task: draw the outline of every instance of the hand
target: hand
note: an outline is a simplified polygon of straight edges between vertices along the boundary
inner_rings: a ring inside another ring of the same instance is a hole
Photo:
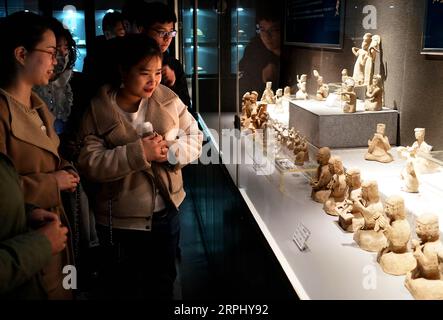
[[[76,188],[80,180],[78,176],[68,172],[65,170],[59,170],[54,173],[57,183],[58,186],[61,191],[67,191],[71,192],[75,191]]]
[[[38,228],[50,222],[58,220],[58,216],[54,213],[43,209],[38,208],[33,210],[30,216],[30,224],[32,228]]]
[[[386,219],[382,216],[380,216],[377,220],[378,224],[380,229],[384,230],[387,229],[388,225]]]
[[[168,65],[164,65],[162,68],[162,80],[165,85],[169,87],[175,86],[174,85],[176,81],[176,78],[174,70],[171,69]]]
[[[361,203],[360,201],[354,201],[353,203],[353,207],[356,209],[360,210],[360,211],[364,209],[364,207]]]
[[[66,171],[72,175],[77,178],[77,185],[80,181],[80,177],[77,172],[71,169],[69,169]],[[67,191],[71,192],[75,192],[76,188],[77,187],[74,187],[69,190]]]
[[[414,250],[420,247],[420,241],[416,239],[412,239],[411,244],[412,249]]]
[[[49,241],[51,245],[51,252],[53,256],[64,250],[66,246],[68,229],[61,225],[59,218],[56,215],[56,219],[48,224],[37,230],[37,232],[45,236]]]
[[[167,161],[167,154],[169,149],[165,140],[160,136],[147,136],[149,137],[142,138],[142,142],[146,159],[148,161],[164,162]]]

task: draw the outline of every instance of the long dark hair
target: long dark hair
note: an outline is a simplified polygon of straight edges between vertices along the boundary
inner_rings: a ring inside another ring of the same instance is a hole
[[[113,61],[114,59],[114,74],[111,80],[111,84],[117,87],[121,85],[121,77],[120,70],[126,72],[139,63],[144,59],[157,57],[162,61],[163,56],[159,46],[155,40],[144,34],[129,34],[125,36],[112,39],[115,47]]]
[[[14,50],[18,47],[23,46],[26,50],[31,51],[36,47],[38,43],[42,41],[43,35],[46,31],[51,30],[48,19],[33,13],[24,11],[22,12],[17,12],[0,20],[0,87],[4,87],[10,85],[16,78],[18,70],[18,66],[14,54]]]
[[[75,42],[70,31],[64,27],[62,23],[58,20],[56,18],[50,17],[52,18],[48,18],[49,20],[50,27],[53,31],[57,40],[58,41],[61,37],[65,38],[67,42],[68,52],[69,61],[67,66],[66,69],[71,69],[74,67],[77,57],[77,47]]]

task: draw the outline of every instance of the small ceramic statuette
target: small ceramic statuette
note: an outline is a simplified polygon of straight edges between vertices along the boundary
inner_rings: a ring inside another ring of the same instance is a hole
[[[318,202],[323,203],[329,198],[331,191],[328,187],[332,177],[329,167],[329,160],[331,156],[330,149],[327,147],[323,147],[318,150],[317,156],[317,161],[319,165],[317,169],[317,173],[316,178],[311,180],[312,192],[311,196],[314,201]]]
[[[317,70],[313,70],[314,77],[316,78],[317,84],[316,99],[321,101],[326,100],[329,94],[329,89],[328,85],[324,84],[323,81],[323,77],[321,76],[320,75]]]
[[[338,222],[342,229],[348,232],[353,232],[359,229],[364,223],[364,219],[360,211],[353,207],[353,203],[357,201],[361,202],[362,197],[361,196],[361,177],[359,169],[352,168],[346,172],[347,193],[345,202],[337,206],[336,210],[338,213],[339,218]]]
[[[378,219],[379,225],[387,239],[387,246],[380,251],[377,260],[385,273],[395,275],[404,275],[412,270],[416,267],[416,261],[412,252],[408,250],[408,245],[411,235],[411,228],[406,216],[404,201],[401,196],[391,196],[385,200],[385,213],[388,219],[381,217]]]
[[[297,91],[296,95],[296,99],[301,100],[306,100],[308,99],[308,95],[306,90],[307,82],[307,75],[305,74],[303,74],[299,77],[297,74],[297,86],[299,90]]]
[[[284,90],[283,96],[288,97],[291,95],[291,90],[290,86],[286,86],[285,85]]]
[[[403,147],[403,146],[397,148],[399,155],[403,158],[413,158],[414,168],[417,174],[424,174],[433,173],[438,171],[438,165],[430,160],[420,156],[420,154],[426,157],[430,157],[431,151],[433,147],[424,141],[425,135],[425,128],[415,128],[414,131],[416,140],[412,146]]]
[[[365,62],[364,75],[364,85],[368,85],[372,83],[374,71],[374,68],[376,61],[377,52],[380,52],[380,48],[381,38],[379,35],[372,35],[370,44],[368,48],[367,58]]]
[[[268,104],[275,104],[275,98],[274,93],[272,89],[272,82],[268,81],[267,83],[266,81],[266,86],[261,98],[261,101]]]
[[[412,158],[408,158],[405,168],[402,170],[401,174],[401,178],[404,182],[404,184],[402,190],[406,192],[413,193],[418,193],[419,191],[419,181],[417,177],[417,175],[414,168],[414,163]]]
[[[345,88],[341,93],[341,97],[343,108],[343,112],[346,113],[352,113],[356,112],[356,105],[357,99],[356,94],[354,91],[354,81],[352,78],[348,78],[345,83]]]
[[[341,207],[345,200],[347,188],[346,178],[342,161],[338,156],[332,156],[329,161],[330,172],[333,174],[330,182],[328,187],[331,191],[330,197],[325,203],[323,208],[326,213],[330,215],[337,216],[338,212],[337,207]]]
[[[372,139],[368,141],[368,150],[365,156],[365,160],[376,161],[383,163],[388,163],[394,160],[393,159],[392,155],[388,152],[391,148],[388,137],[385,134],[385,124],[379,123],[377,126],[377,130]]]
[[[417,262],[417,267],[406,275],[405,281],[405,285],[415,299],[443,300],[443,245],[439,239],[439,225],[438,216],[431,214],[423,214],[416,219],[416,232],[419,240],[413,239],[412,244],[413,254]]]
[[[357,57],[354,67],[353,76],[352,76],[355,82],[355,85],[363,85],[365,81],[365,71],[366,61],[369,57],[368,51],[372,38],[372,33],[366,33],[363,37],[361,48],[353,47],[352,50],[353,54]]]
[[[367,86],[365,104],[365,110],[368,111],[378,111],[382,110],[382,104],[383,92],[381,86],[381,76],[379,75],[375,75],[372,80],[372,84]]]
[[[386,238],[381,229],[378,221],[384,214],[383,206],[380,200],[378,189],[378,185],[376,181],[370,181],[362,183],[362,200],[353,202],[353,205],[356,210],[360,211],[364,219],[364,223],[359,230],[356,230],[354,234],[354,241],[358,244],[361,249],[372,252],[378,252],[386,246]]]

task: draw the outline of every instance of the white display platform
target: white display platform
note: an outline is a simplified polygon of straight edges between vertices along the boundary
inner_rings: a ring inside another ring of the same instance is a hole
[[[382,123],[386,124],[386,134],[391,144],[395,145],[397,141],[398,111],[385,108],[380,111],[364,111],[364,102],[358,99],[357,112],[353,113],[343,113],[341,108],[327,106],[325,101],[309,100],[291,100],[289,108],[289,126],[294,127],[314,145],[318,147],[328,146],[331,148],[364,147],[368,146],[368,140],[372,138],[376,130],[377,123]]]
[[[353,234],[344,232],[337,223],[338,218],[327,215],[322,209],[322,205],[311,200],[311,189],[308,179],[303,172],[283,174],[277,169],[261,173],[249,160],[249,164],[239,164],[234,177],[234,171],[229,171],[234,180],[238,182],[239,190],[298,296],[303,299],[413,299],[409,292],[404,286],[404,276],[394,276],[384,273],[376,261],[377,254],[364,251],[357,247],[353,239]],[[416,216],[424,212],[434,212],[440,216],[440,230],[443,230],[443,205],[441,201],[443,193],[443,172],[421,176],[420,194],[412,194],[401,191],[400,173],[406,161],[399,159],[395,150],[391,150],[395,160],[387,164],[364,160],[365,148],[332,150],[332,154],[340,156],[346,168],[360,168],[363,180],[377,179],[382,199],[395,194],[400,194],[404,198],[409,220],[414,230]],[[292,238],[299,222],[307,227],[311,233],[305,251],[300,251]]]

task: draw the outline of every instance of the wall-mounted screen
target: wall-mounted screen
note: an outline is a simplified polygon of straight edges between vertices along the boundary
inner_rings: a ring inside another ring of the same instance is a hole
[[[443,0],[426,0],[426,10],[424,22],[423,39],[423,48],[422,53],[427,54],[439,54],[443,55]]]
[[[308,47],[312,47],[336,49],[341,49],[343,42],[344,15],[345,13],[345,0],[320,0],[316,1],[304,0],[286,0],[285,5],[285,27],[284,40],[285,44]]]

